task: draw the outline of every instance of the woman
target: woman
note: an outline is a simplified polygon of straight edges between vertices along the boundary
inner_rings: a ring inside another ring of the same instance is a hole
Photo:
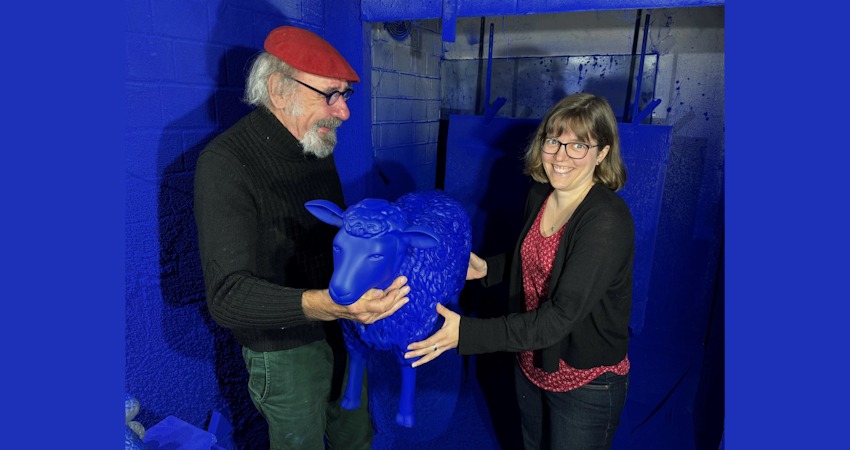
[[[502,255],[484,260],[472,252],[466,279],[479,279],[488,287],[509,276],[509,316],[487,319],[463,317],[438,304],[437,311],[446,319],[441,329],[425,340],[408,345],[407,358],[419,358],[411,366],[424,365],[452,347],[464,355],[501,351],[517,352],[516,385],[525,449],[537,449],[547,440],[552,449],[610,448],[625,400],[630,366],[627,354],[632,288],[632,266],[634,254],[634,225],[628,206],[615,192],[623,187],[627,176],[620,152],[618,126],[612,110],[606,99],[582,92],[562,99],[543,118],[525,152],[525,173],[538,182],[529,191],[524,214],[524,225],[511,260]]]

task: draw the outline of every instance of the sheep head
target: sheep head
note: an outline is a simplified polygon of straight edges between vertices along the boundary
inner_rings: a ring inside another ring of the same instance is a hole
[[[385,200],[366,198],[344,211],[332,202],[324,200],[309,201],[305,205],[309,212],[323,222],[340,228],[333,242],[334,272],[330,281],[329,292],[332,299],[341,306],[354,303],[371,288],[383,289],[389,286],[395,277],[400,276],[399,269],[409,248],[426,249],[436,247],[441,241],[431,229],[421,226],[409,226],[403,210]]]

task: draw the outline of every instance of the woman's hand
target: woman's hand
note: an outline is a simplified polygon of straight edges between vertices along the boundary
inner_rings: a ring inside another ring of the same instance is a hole
[[[466,280],[480,279],[486,276],[488,270],[486,261],[475,254],[471,252],[467,271]]]
[[[421,341],[409,344],[407,348],[409,351],[403,355],[407,359],[422,357],[411,364],[413,368],[417,367],[433,360],[445,351],[456,348],[458,343],[459,327],[461,316],[438,303],[436,306],[436,310],[445,320],[440,330],[439,330],[426,339]]]

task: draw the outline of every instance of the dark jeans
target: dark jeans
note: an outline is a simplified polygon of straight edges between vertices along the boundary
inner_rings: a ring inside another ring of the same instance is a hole
[[[546,449],[559,450],[610,449],[613,443],[614,433],[619,425],[628,387],[628,375],[622,376],[607,371],[586,385],[563,393],[546,391],[533,384],[524,374],[518,364],[515,364],[515,375],[517,398],[519,406],[524,444],[526,450]]]
[[[320,450],[325,448],[325,437],[328,449],[370,449],[373,432],[369,414],[365,373],[363,379],[360,408],[351,411],[342,409],[340,405],[341,396],[333,402],[329,401],[333,366],[333,355],[330,347],[324,340],[290,350],[273,352],[256,352],[244,347],[242,352],[249,375],[249,394],[255,406],[268,423],[271,450],[288,449]],[[348,375],[347,367],[343,387]]]

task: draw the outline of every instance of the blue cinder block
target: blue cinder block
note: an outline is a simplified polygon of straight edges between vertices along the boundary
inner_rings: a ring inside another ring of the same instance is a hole
[[[126,38],[127,72],[127,80],[151,81],[174,80],[175,76],[173,47],[170,41],[156,37],[128,34]]]
[[[160,92],[158,87],[147,85],[128,85],[126,91],[127,105],[127,121],[129,129],[150,128],[158,128],[162,126],[162,109]]]
[[[219,79],[224,79],[224,74],[220,74],[220,62],[224,53],[224,49],[219,47],[197,42],[176,41],[172,44],[174,56],[174,77],[182,83],[196,83],[210,85],[218,84]]]
[[[210,127],[215,125],[215,104],[212,91],[205,87],[167,86],[162,88],[162,96],[170,101],[163,103],[163,119],[170,127],[179,128]]]
[[[203,41],[208,41],[210,26],[206,2],[194,1],[162,1],[153,3],[152,10],[154,33],[166,37],[175,37]]]
[[[152,30],[152,18],[150,2],[144,1],[128,1],[124,3],[126,8],[127,28],[127,32],[133,32],[150,33]]]

